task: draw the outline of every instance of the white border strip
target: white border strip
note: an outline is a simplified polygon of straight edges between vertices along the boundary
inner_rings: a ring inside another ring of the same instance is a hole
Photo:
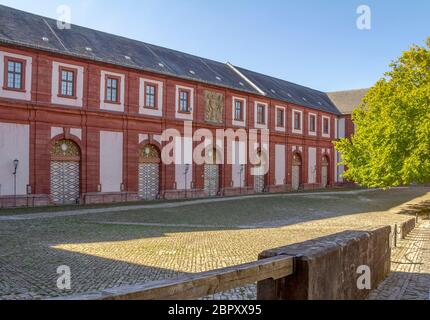
[[[250,80],[234,66],[229,62],[225,63],[235,72],[247,82],[262,95],[264,96],[268,95],[262,90]]]

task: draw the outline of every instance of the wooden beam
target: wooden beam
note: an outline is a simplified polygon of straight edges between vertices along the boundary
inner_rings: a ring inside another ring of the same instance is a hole
[[[272,279],[277,280],[293,274],[294,270],[294,256],[277,256],[277,257],[265,259],[250,263],[197,274],[188,275],[176,280],[166,280],[148,283],[141,285],[130,286],[105,290],[100,293],[84,295],[72,299],[120,300],[189,300],[201,298],[205,296],[227,291],[236,288],[268,279]]]

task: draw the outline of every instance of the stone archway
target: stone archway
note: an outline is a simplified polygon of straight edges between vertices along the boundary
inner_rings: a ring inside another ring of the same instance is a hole
[[[138,182],[139,189],[138,192],[139,198],[143,200],[154,200],[159,198],[160,188],[160,166],[161,162],[160,153],[157,147],[151,144],[147,144],[139,150],[139,159]]]
[[[218,151],[214,148],[207,151],[205,164],[204,167],[204,190],[207,196],[212,197],[219,195],[220,187],[220,166],[217,161],[219,156],[218,155]]]
[[[81,155],[79,146],[71,140],[64,139],[55,142],[51,149],[50,172],[51,201],[56,204],[71,204],[78,203],[80,196],[80,167]]]
[[[302,160],[300,155],[296,153],[293,155],[292,168],[292,190],[297,192],[300,188],[302,181],[301,183],[302,164]]]
[[[322,159],[321,176],[321,180],[322,188],[327,188],[327,187],[329,184],[329,160],[327,156],[323,156]]]

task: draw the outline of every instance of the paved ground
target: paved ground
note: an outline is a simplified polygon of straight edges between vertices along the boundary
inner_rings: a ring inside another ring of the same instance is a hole
[[[30,220],[16,220],[25,217],[10,217],[0,222],[0,299],[35,299],[71,295],[114,287],[170,278],[175,278],[183,274],[199,272],[235,265],[256,260],[258,253],[267,249],[299,242],[345,230],[359,229],[371,226],[388,225],[405,221],[407,216],[396,214],[399,205],[417,198],[430,200],[430,188],[417,187],[385,191],[345,192],[293,195],[275,195],[252,198],[230,199],[226,201],[152,205],[138,208],[132,207],[122,210],[105,210],[100,212],[78,213],[68,216],[51,214],[52,218],[32,216]],[[60,291],[56,286],[58,275],[55,270],[62,265],[70,266],[72,274],[72,288],[68,291]],[[254,289],[250,287],[242,289],[242,298],[251,297]]]
[[[406,239],[399,242],[398,248],[393,251],[392,264],[392,272],[388,278],[370,295],[370,300],[430,300],[430,221],[427,220],[422,222]]]
[[[163,209],[194,206],[199,205],[229,202],[236,202],[240,200],[279,198],[280,194],[261,194],[259,195],[242,196],[234,197],[214,198],[174,202],[169,202],[153,204],[128,205],[120,206],[117,205],[108,207],[102,205],[100,208],[95,208],[91,205],[86,208],[81,209],[77,206],[73,207],[68,206],[60,207],[55,211],[55,207],[47,207],[48,212],[38,211],[44,209],[34,208],[3,209],[4,214],[0,216],[0,221],[8,221],[45,219],[95,214],[106,213],[114,213],[134,211],[140,211],[150,209]],[[372,192],[372,190],[361,189],[359,190],[342,191],[340,190],[331,192],[327,191],[323,192],[312,192],[283,194],[282,197],[288,197],[293,198],[302,197],[306,198],[310,197],[317,197],[322,195],[325,197],[335,195],[358,195]]]

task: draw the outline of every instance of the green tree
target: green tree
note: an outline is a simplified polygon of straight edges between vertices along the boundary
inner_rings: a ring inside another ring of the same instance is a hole
[[[413,46],[398,59],[390,65],[391,70],[371,88],[363,100],[363,105],[355,110],[352,117],[356,127],[356,133],[349,139],[343,139],[335,144],[337,150],[342,154],[343,163],[347,168],[344,178],[367,187],[377,187],[386,188],[414,183],[430,183],[430,38],[429,36],[425,47]]]

